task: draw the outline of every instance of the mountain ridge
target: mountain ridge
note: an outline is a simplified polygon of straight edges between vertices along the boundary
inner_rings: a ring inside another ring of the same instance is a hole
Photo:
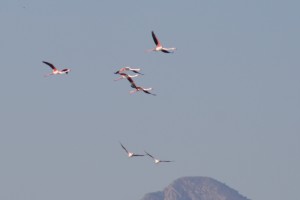
[[[182,177],[175,180],[170,184],[162,191],[154,192],[146,194],[141,200],[250,200],[242,195],[237,191],[231,188],[225,184],[218,181],[214,179],[209,177],[197,176],[189,176],[185,177]]]

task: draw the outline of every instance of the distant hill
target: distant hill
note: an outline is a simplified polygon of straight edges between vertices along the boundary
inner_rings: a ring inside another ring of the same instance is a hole
[[[237,192],[237,191],[218,181],[208,177],[184,177],[176,180],[168,186],[162,191],[151,193],[146,194],[141,200],[250,200]]]

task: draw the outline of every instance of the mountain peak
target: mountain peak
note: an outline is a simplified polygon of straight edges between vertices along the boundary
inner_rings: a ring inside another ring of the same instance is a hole
[[[146,194],[142,200],[250,200],[245,197],[241,195],[235,190],[220,182],[212,178],[206,177],[183,177],[174,181],[162,191],[153,193]]]

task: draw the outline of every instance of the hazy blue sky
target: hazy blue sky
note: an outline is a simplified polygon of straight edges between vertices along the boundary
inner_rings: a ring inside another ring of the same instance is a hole
[[[299,57],[300,47],[300,2],[295,0],[226,0],[149,1],[131,0],[126,1],[102,0],[0,0],[0,42],[1,68],[0,89],[1,93],[0,118],[0,199],[7,200],[91,200],[108,199],[139,200],[145,193],[161,190],[175,179],[184,176],[208,176],[225,183],[251,199],[266,200],[296,199],[299,195],[300,165],[300,61]],[[137,83],[146,87],[153,87],[157,97],[140,93],[129,95],[130,87],[126,80],[115,82],[115,71],[125,65],[141,67],[145,76],[136,78]],[[145,150],[162,159],[171,159],[177,162],[155,165],[148,157],[128,159],[118,143],[122,142],[129,149],[138,153]],[[179,48],[174,54],[145,53],[146,49],[155,47],[150,34],[153,29],[164,45]],[[42,63],[44,59],[62,68],[67,67],[73,70],[66,76],[42,77],[51,70]]]

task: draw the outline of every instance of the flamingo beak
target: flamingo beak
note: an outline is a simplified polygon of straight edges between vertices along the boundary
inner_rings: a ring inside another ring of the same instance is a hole
[[[118,71],[117,71],[113,74],[118,74],[120,72]]]

